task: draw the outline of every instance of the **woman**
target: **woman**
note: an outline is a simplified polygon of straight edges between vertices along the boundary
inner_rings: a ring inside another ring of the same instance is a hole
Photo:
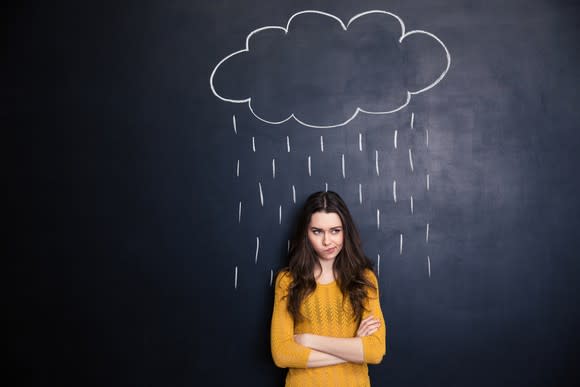
[[[271,324],[271,349],[274,362],[278,367],[289,368],[286,379],[286,387],[301,386],[370,386],[367,364],[379,364],[385,353],[385,325],[380,306],[378,292],[378,281],[372,270],[372,262],[364,255],[359,234],[346,205],[337,193],[329,191],[312,193],[308,198],[303,209],[289,253],[289,266],[278,273],[275,288],[275,299]]]

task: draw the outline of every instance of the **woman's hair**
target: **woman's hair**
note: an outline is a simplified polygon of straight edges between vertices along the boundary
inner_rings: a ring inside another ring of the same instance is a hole
[[[315,266],[321,267],[315,251],[308,240],[308,228],[313,214],[317,212],[336,213],[342,221],[343,237],[343,247],[335,259],[333,267],[337,283],[343,295],[349,298],[353,312],[353,317],[360,323],[364,309],[364,304],[368,296],[367,292],[368,288],[376,288],[365,275],[365,270],[372,270],[372,262],[365,256],[362,246],[360,236],[349,211],[345,203],[337,193],[330,191],[321,191],[311,194],[307,199],[302,210],[289,251],[289,266],[285,269],[291,276],[292,280],[288,294],[288,310],[296,322],[303,319],[300,310],[300,305],[307,296],[316,289],[316,281],[313,274]]]

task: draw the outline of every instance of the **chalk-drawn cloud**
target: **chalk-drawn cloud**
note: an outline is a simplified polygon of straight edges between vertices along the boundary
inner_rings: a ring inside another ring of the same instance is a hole
[[[446,76],[451,64],[449,51],[443,42],[432,33],[421,30],[406,31],[402,18],[388,11],[374,10],[357,14],[345,24],[337,17],[326,12],[307,10],[293,14],[285,26],[265,26],[252,31],[246,38],[245,48],[227,55],[214,68],[210,77],[210,86],[214,95],[225,102],[245,104],[256,118],[266,123],[276,125],[292,120],[310,128],[330,128],[346,125],[360,113],[382,115],[399,111],[408,105],[412,97],[436,86]]]

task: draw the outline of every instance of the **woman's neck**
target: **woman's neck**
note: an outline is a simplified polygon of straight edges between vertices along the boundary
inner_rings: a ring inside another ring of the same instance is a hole
[[[328,283],[334,281],[335,277],[333,263],[334,265],[334,260],[328,261],[330,260],[319,260],[320,267],[315,267],[314,273],[316,281],[322,283]]]

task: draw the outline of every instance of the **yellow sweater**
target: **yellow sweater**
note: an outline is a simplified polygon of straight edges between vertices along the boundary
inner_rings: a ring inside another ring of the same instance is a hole
[[[371,314],[381,321],[380,329],[373,334],[362,338],[364,357],[364,364],[346,363],[315,368],[306,368],[311,349],[296,343],[293,338],[294,334],[308,333],[325,336],[348,338],[355,337],[358,326],[352,316],[352,309],[349,299],[343,304],[343,296],[336,282],[322,285],[318,283],[315,291],[304,300],[301,311],[305,319],[296,325],[287,309],[288,298],[286,297],[291,280],[290,273],[282,272],[276,277],[275,298],[271,326],[271,350],[275,364],[282,368],[289,368],[286,379],[286,387],[307,387],[311,386],[322,387],[347,387],[370,386],[367,363],[374,364],[380,363],[386,351],[385,338],[386,334],[385,323],[381,310],[377,291],[369,290],[369,300],[365,306],[367,310],[363,314],[363,319]],[[367,274],[372,283],[378,288],[376,276],[369,270]]]

